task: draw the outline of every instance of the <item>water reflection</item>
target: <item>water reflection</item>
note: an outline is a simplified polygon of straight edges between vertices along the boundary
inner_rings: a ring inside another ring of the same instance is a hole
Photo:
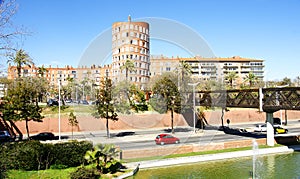
[[[251,178],[250,172],[252,171],[252,160],[251,156],[246,158],[234,159],[199,163],[180,166],[167,167],[155,169],[151,169],[141,170],[139,172],[134,178],[149,178],[153,179],[164,178],[171,178],[169,179],[178,178],[217,179],[246,179]],[[277,178],[282,179],[295,179],[299,178],[300,174],[300,155],[299,151],[294,153],[277,155],[259,156],[257,159],[258,164],[257,165],[256,173],[258,174],[256,178],[269,179]]]

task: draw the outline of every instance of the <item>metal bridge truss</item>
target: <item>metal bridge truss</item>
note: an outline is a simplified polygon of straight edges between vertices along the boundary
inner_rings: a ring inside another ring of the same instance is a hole
[[[212,107],[220,107],[224,108],[228,107],[251,108],[258,108],[263,111],[268,112],[273,112],[277,111],[281,109],[292,110],[300,110],[300,87],[286,87],[284,88],[267,88],[253,89],[231,90],[227,90],[205,91],[197,91],[197,97],[198,105]]]

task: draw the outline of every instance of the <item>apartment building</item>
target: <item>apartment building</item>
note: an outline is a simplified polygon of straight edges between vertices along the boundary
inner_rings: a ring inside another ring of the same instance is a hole
[[[226,74],[232,72],[236,72],[241,82],[251,71],[259,80],[263,80],[264,76],[264,60],[256,59],[244,58],[237,56],[226,58],[219,58],[221,57],[213,58],[206,58],[197,56],[192,58],[171,57],[167,57],[160,55],[162,56],[151,56],[151,67],[150,65],[151,77],[156,75],[160,75],[165,72],[169,72],[174,71],[178,68],[180,61],[184,61],[191,66],[192,76],[193,78],[197,78],[203,80],[222,80]]]
[[[79,67],[75,68],[71,66],[59,67],[58,66],[54,67],[50,65],[49,67],[44,67],[46,70],[43,75],[47,80],[49,82],[50,86],[57,86],[60,82],[62,86],[68,84],[70,78],[79,83],[85,79],[92,83],[96,85],[100,85],[100,83],[101,79],[107,76],[111,76],[110,69],[111,69],[111,65],[98,66],[94,65],[90,67],[84,66]],[[32,66],[26,66],[22,67],[21,72],[21,77],[33,77],[40,76],[42,75],[38,72],[40,68],[34,65]],[[10,66],[9,64],[7,78],[9,79],[13,79],[17,78],[18,75],[16,66]]]
[[[128,22],[117,22],[113,23],[112,28],[112,74],[111,78],[115,83],[126,80],[133,82],[137,85],[143,90],[145,86],[149,81],[150,75],[150,55],[149,28],[149,24],[145,22],[135,22],[131,21],[131,17],[128,15]],[[126,72],[126,69],[122,69],[126,61],[126,60],[130,60],[134,63],[135,70]]]

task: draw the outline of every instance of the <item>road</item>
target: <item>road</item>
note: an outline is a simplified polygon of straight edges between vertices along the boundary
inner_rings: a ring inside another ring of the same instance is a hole
[[[98,132],[89,132],[73,135],[74,139],[86,139],[91,140],[95,143],[112,143],[118,146],[123,150],[133,149],[154,148],[164,147],[155,144],[154,140],[157,134],[170,132],[163,129],[151,129],[149,130],[140,130],[134,131],[135,135],[132,136],[116,137],[116,133],[111,134],[112,137],[109,140],[106,136],[106,131]],[[193,134],[193,128],[176,128],[175,136],[180,138],[181,144],[199,144],[203,145],[211,143],[216,143],[228,141],[233,141],[249,139],[253,139],[253,137],[247,137],[243,136],[226,134],[223,132],[215,129],[211,130],[205,130],[202,132],[197,131],[197,134]],[[292,121],[294,122],[290,122],[287,128],[289,129],[289,134],[300,134],[300,128],[297,121]],[[238,125],[230,125],[230,127],[237,128],[250,128],[255,126],[255,124],[240,124]],[[71,138],[70,134],[69,136],[65,136],[63,137]]]

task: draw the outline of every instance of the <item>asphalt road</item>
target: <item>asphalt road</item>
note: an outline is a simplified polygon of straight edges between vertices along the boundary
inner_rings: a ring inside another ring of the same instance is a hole
[[[106,131],[103,131],[95,133],[88,132],[79,134],[73,136],[74,139],[88,139],[94,141],[94,143],[112,143],[119,147],[123,150],[133,149],[156,148],[164,147],[165,146],[156,145],[154,141],[157,134],[162,133],[167,133],[171,131],[163,129],[152,129],[150,130],[142,130],[134,131],[135,133],[133,136],[116,137],[116,133],[111,133],[112,138],[107,139],[106,135]],[[203,134],[195,135],[191,135],[193,130],[192,128],[176,128],[176,131],[174,135],[180,138],[180,144],[199,144],[203,145],[211,143],[215,143],[229,141],[233,141],[249,139],[253,139],[253,137],[249,137],[236,135],[226,134],[221,131],[215,129],[211,130],[204,130]],[[295,125],[289,124],[288,128],[289,130],[289,134],[300,134],[300,127]],[[229,127],[240,128],[250,128],[255,126],[255,124],[244,124],[242,125],[232,125]],[[63,138],[73,138],[69,135],[67,136],[63,136]],[[292,121],[296,124],[300,123],[297,121]],[[173,145],[179,145],[177,144],[170,144]],[[133,138],[138,139],[138,140],[132,139]],[[127,140],[131,138],[131,140]]]

